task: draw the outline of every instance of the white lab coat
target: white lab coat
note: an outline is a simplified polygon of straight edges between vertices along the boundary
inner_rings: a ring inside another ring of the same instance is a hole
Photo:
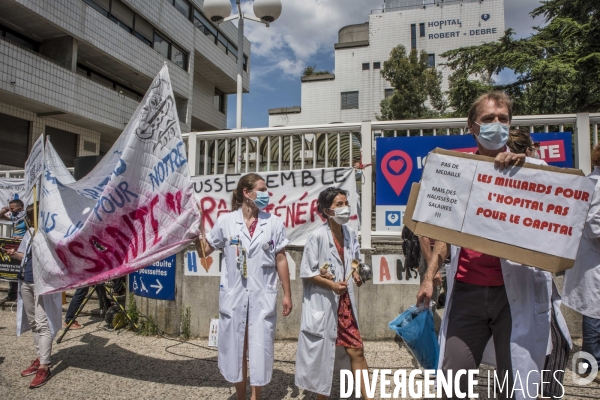
[[[62,326],[62,293],[57,293],[42,295],[44,302],[44,309],[46,313],[50,330],[53,338],[54,338]],[[17,305],[17,337],[31,329],[25,309],[23,305],[23,301],[21,295],[21,282],[20,279],[18,284]],[[29,229],[25,234],[19,247],[18,252],[26,253],[27,246],[31,238]],[[25,261],[24,257],[21,264]],[[33,266],[35,269],[35,264]]]
[[[339,295],[329,289],[324,288],[307,279],[319,275],[319,270],[325,262],[329,262],[336,281],[345,280],[351,270],[351,263],[353,259],[360,259],[360,248],[355,230],[346,225],[342,226],[344,234],[344,251],[345,271],[334,243],[333,238],[329,225],[326,223],[309,235],[306,242],[300,269],[300,276],[303,280],[303,297],[301,323],[297,349],[295,383],[299,388],[327,396],[330,395],[336,360],[336,350],[338,361],[348,370],[350,366],[349,359],[344,349],[337,351],[336,347],[338,316]],[[354,317],[358,324],[358,317],[354,291],[353,279],[349,279],[348,291]]]
[[[522,391],[515,391],[515,399],[527,399],[527,390],[533,395],[541,380],[540,371],[543,369],[546,355],[551,353],[552,349],[550,326],[552,307],[554,310],[557,322],[563,335],[572,347],[571,338],[565,321],[560,311],[561,298],[556,289],[550,272],[527,266],[500,258],[504,282],[510,307],[512,320],[511,343],[511,353],[513,376],[516,382],[515,386],[518,390],[521,386],[525,391],[525,397]],[[451,246],[451,261],[447,271],[447,303],[440,331],[440,356],[438,364],[440,369],[443,364],[448,318],[452,305],[452,292],[459,259],[460,247]],[[492,366],[496,365],[494,348],[492,339],[490,339],[485,350],[482,363]],[[516,378],[518,372],[520,381]],[[528,375],[530,371],[537,371]]]
[[[228,382],[235,383],[242,381],[242,362],[245,330],[248,323],[248,347],[250,382],[251,386],[263,386],[269,383],[272,377],[274,354],[274,341],[276,321],[277,282],[276,254],[288,244],[283,223],[279,218],[262,211],[258,215],[258,224],[251,239],[241,209],[221,216],[214,227],[207,235],[207,240],[213,248],[222,250],[223,258],[222,262],[219,301],[218,358],[218,365],[221,373]],[[243,278],[237,262],[236,246],[231,244],[231,238],[239,237],[240,242],[239,249],[247,249],[247,278]]]
[[[587,317],[600,319],[600,167],[596,166],[588,177],[596,181],[596,185],[584,228],[573,268],[566,271],[563,290],[564,304]]]

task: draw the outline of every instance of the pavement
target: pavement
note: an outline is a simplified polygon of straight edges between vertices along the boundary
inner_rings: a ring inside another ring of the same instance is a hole
[[[26,368],[36,356],[30,332],[17,339],[15,308],[10,304],[5,304],[5,308],[0,310],[0,399],[61,399],[70,398],[125,399],[227,399],[232,400],[236,399],[234,387],[224,380],[218,371],[216,349],[208,347],[206,340],[192,339],[185,341],[179,338],[161,337],[144,337],[125,330],[115,331],[106,330],[100,316],[96,314],[97,301],[91,299],[85,310],[87,314],[78,318],[84,329],[68,332],[60,344],[54,343],[52,359],[52,377],[44,387],[31,390],[28,386],[33,377],[20,377],[20,371]],[[294,383],[296,341],[276,341],[273,380],[263,390],[263,399],[316,399],[315,395],[298,389]],[[370,369],[402,369],[411,370],[417,368],[417,363],[401,341],[365,342],[365,353]],[[565,399],[600,399],[600,385],[593,383],[586,386],[574,385],[570,369],[565,374]],[[486,370],[482,368],[480,384],[477,388],[480,399],[487,399]],[[331,399],[339,399],[339,376],[335,376]],[[3,281],[0,285],[0,297],[4,298],[7,285]],[[580,350],[580,342],[576,342],[575,351]],[[380,399],[379,384],[375,396]]]

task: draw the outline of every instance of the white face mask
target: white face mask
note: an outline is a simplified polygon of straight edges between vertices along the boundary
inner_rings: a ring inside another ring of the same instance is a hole
[[[334,209],[329,209],[334,211],[335,215],[329,217],[331,218],[337,223],[341,225],[346,224],[350,219],[351,210],[349,206],[344,206],[346,207],[342,207]]]
[[[478,142],[485,148],[489,150],[496,150],[500,149],[505,146],[508,140],[509,132],[509,125],[498,122],[490,123],[486,123],[480,124],[476,122],[475,123],[480,126],[480,133],[476,137]]]

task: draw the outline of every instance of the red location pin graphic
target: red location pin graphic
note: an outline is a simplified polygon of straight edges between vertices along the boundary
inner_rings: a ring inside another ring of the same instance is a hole
[[[406,153],[400,150],[394,150],[389,152],[383,157],[381,167],[383,173],[386,179],[397,195],[399,196],[407,182],[413,168],[413,163],[411,157]]]

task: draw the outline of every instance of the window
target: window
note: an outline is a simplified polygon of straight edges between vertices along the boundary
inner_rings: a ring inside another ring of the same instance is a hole
[[[207,36],[211,36],[211,40],[234,61],[237,62],[238,54],[237,47],[226,38],[220,31],[216,29],[214,25],[208,21],[204,15],[197,9],[193,8],[193,12],[192,21],[194,25],[197,28]],[[248,57],[244,55],[244,62],[243,67],[244,71],[248,72]]]
[[[222,50],[223,52],[227,53],[228,41],[223,35],[223,34],[219,32],[218,35],[217,40],[218,38],[217,44],[218,48]]]
[[[411,50],[417,49],[416,48],[416,24],[411,24]]]
[[[118,25],[130,33],[134,32],[133,31],[133,27],[134,15],[133,11],[126,6],[118,0],[111,0],[110,19]]]
[[[143,98],[143,95],[130,89],[119,83],[103,75],[96,72],[90,68],[86,66],[81,64],[77,64],[76,71],[78,75],[84,76],[106,87],[115,90],[126,97],[130,98],[134,100],[139,101]]]
[[[170,43],[166,41],[166,39],[162,37],[162,36],[155,32],[154,35],[154,44],[153,48],[159,53],[165,57],[165,58],[169,58]]]
[[[394,92],[394,88],[384,89],[384,98],[386,98],[386,99],[392,96],[393,96]]]
[[[189,3],[187,1],[183,0],[173,0],[173,4],[178,11],[187,18],[189,19],[190,17],[190,12],[191,8]]]
[[[431,67],[435,67],[435,54],[428,54],[428,66]]]
[[[33,51],[38,51],[38,43],[35,41],[29,38],[11,30],[0,25],[0,37],[2,37],[21,47],[29,49]]]
[[[370,68],[370,63],[362,63],[362,68],[363,72],[365,70],[369,70]]]
[[[142,17],[136,14],[120,0],[82,0],[87,4],[110,19],[122,28],[130,33],[147,45],[154,48],[156,51],[180,67],[187,71],[188,65],[188,53],[183,50],[178,46],[174,45],[161,34],[157,33],[152,25]],[[176,8],[189,19],[192,8],[190,4],[185,0],[169,0]],[[195,17],[203,17],[194,9],[194,24],[198,26]],[[217,31],[212,28],[216,39]],[[208,33],[213,32],[207,28]],[[87,76],[91,77],[88,72]],[[0,25],[0,33],[2,33]]]
[[[154,34],[154,30],[153,26],[144,19],[137,14],[135,17],[135,31],[134,35],[148,45],[152,46]]]
[[[178,116],[179,122],[182,123],[187,123],[187,117],[188,101],[185,99],[178,96],[175,96],[176,109]]]
[[[109,15],[110,4],[110,0],[83,0],[85,3],[89,5],[97,11],[104,15],[106,17],[110,16]]]
[[[359,109],[359,92],[357,91],[353,91],[351,92],[342,92],[341,95],[341,108],[342,110],[353,109]]]
[[[180,67],[185,70],[187,70],[187,53],[177,47],[177,46],[173,45],[172,47],[171,54],[171,61]]]
[[[379,62],[374,62],[373,65],[373,69],[380,69],[381,67],[381,63]]]
[[[214,108],[220,112],[225,114],[225,97],[224,93],[220,92],[219,90],[215,89],[214,96]]]
[[[29,121],[4,114],[0,114],[0,139],[3,145],[0,148],[0,162],[2,166],[9,166],[23,168],[28,155],[28,144],[30,125]]]
[[[419,24],[420,32],[420,37],[425,37],[425,23],[421,23]]]
[[[52,144],[66,167],[74,167],[74,160],[77,154],[77,143],[78,135],[73,133],[52,127],[46,126],[45,129],[45,133],[52,138]]]

